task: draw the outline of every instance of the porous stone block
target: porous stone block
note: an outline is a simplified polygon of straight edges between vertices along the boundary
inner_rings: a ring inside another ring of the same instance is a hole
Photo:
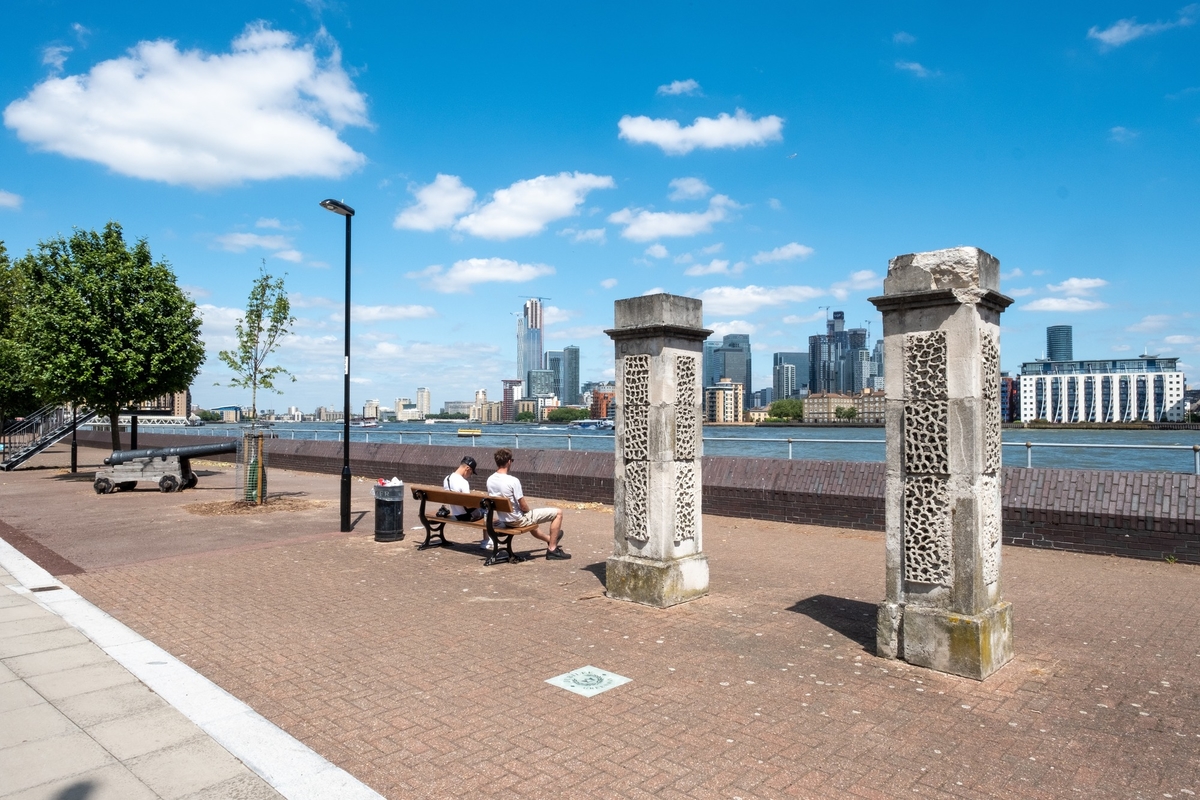
[[[1012,615],[1010,602],[1001,602],[979,614],[965,615],[945,610],[910,605],[903,610],[902,639],[903,659],[911,664],[982,681],[1012,659]],[[880,614],[881,620],[885,609],[881,606]]]
[[[702,300],[669,294],[661,293],[652,295],[616,300],[614,320],[616,329],[656,326],[673,326],[696,329],[703,329]]]
[[[664,608],[701,597],[708,593],[709,573],[707,557],[702,552],[684,558],[665,560],[654,560],[631,556],[611,556],[606,563],[606,587],[608,597]]]

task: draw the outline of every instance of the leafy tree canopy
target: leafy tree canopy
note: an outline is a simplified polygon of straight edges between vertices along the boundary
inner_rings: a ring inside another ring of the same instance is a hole
[[[3,430],[5,419],[32,412],[39,404],[31,378],[24,364],[23,347],[16,324],[16,316],[23,303],[25,284],[21,268],[9,260],[4,242],[0,240],[0,430]]]
[[[281,366],[267,366],[267,360],[289,332],[296,319],[290,315],[290,305],[282,278],[275,279],[265,271],[265,265],[251,287],[245,315],[236,323],[237,350],[219,352],[218,357],[235,375],[229,382],[230,386],[251,389],[251,418],[257,419],[257,392],[259,387],[278,392],[274,384],[275,378],[288,377],[294,382],[295,378]]]
[[[531,422],[536,420],[536,415],[532,412],[524,411],[518,413],[516,417],[516,422]]]
[[[553,422],[568,422],[587,419],[591,416],[588,409],[562,407],[553,409],[547,413],[547,420]]]
[[[795,399],[782,399],[773,402],[769,407],[769,414],[771,418],[780,419],[801,420],[803,417],[803,401]]]
[[[24,362],[35,386],[46,401],[87,404],[110,416],[114,450],[121,448],[116,422],[121,407],[188,389],[204,361],[204,348],[200,339],[201,321],[194,304],[177,285],[175,275],[166,261],[154,262],[145,238],[127,246],[119,223],[109,222],[102,232],[76,230],[69,240],[59,237],[44,242],[18,262],[27,282],[18,327],[25,345]]]

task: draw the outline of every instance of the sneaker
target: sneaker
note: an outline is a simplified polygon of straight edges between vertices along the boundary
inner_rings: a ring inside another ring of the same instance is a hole
[[[494,545],[490,537],[483,539],[479,544],[479,548],[486,550],[490,550],[494,549]]]
[[[546,560],[569,560],[572,556],[564,551],[560,545],[553,551],[548,551],[546,555]]]

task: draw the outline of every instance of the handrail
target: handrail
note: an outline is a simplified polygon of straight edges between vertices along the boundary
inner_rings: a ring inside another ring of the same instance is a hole
[[[1194,473],[1200,476],[1200,444],[1184,445],[1122,444],[1048,442],[1022,442],[1002,441],[1002,447],[1026,447],[1026,468],[1032,468],[1032,452],[1034,448],[1054,448],[1193,451],[1194,456]],[[793,460],[795,444],[832,444],[871,445],[886,444],[886,439],[810,438],[806,437],[768,438],[721,436],[702,436],[704,442],[729,442],[786,443],[788,447],[788,459]],[[615,438],[609,435],[560,433],[523,433],[495,431],[470,436],[472,448],[478,446],[478,440],[485,438],[512,438],[517,449],[522,438],[567,439],[567,449],[572,450],[575,439],[603,439],[611,441]],[[381,431],[375,431],[397,439],[397,443],[403,444],[405,435],[424,438],[429,445],[435,436],[462,439],[469,437],[458,435],[457,431]],[[233,435],[226,432],[204,427],[182,428],[185,435]],[[324,441],[342,441],[342,432],[329,430],[330,436]],[[321,434],[327,431],[311,430],[313,441],[322,440]],[[364,431],[362,441],[369,442],[370,431]],[[290,439],[296,439],[297,430],[290,430]],[[180,428],[170,425],[173,433],[180,433]],[[144,430],[155,426],[143,424],[140,429]]]

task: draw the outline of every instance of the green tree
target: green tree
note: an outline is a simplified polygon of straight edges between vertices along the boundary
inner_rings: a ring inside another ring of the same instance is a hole
[[[835,418],[845,421],[851,421],[857,417],[857,410],[853,407],[840,407],[835,410]]]
[[[90,405],[110,418],[113,450],[120,449],[118,418],[121,407],[188,389],[204,360],[204,347],[200,339],[201,321],[194,304],[177,285],[175,275],[166,261],[154,262],[145,238],[127,246],[119,223],[109,222],[101,232],[76,229],[69,241],[60,236],[42,243],[19,261],[26,284],[17,326],[24,344],[23,362],[40,395],[47,401]]]
[[[275,385],[276,379],[284,375],[295,382],[295,377],[281,366],[266,366],[267,359],[290,331],[296,319],[290,315],[290,305],[282,278],[275,279],[265,271],[265,261],[259,276],[252,285],[245,315],[237,321],[235,330],[238,341],[238,349],[231,351],[220,351],[218,355],[221,361],[233,371],[235,377],[229,381],[228,386],[251,389],[251,415],[257,420],[256,400],[258,388],[279,392]]]
[[[586,409],[576,408],[561,407],[551,410],[547,415],[547,421],[560,423],[586,419],[590,418],[590,411]]]
[[[17,264],[10,261],[3,241],[0,241],[0,432],[4,429],[5,420],[36,410],[38,399],[23,359],[23,345],[17,329],[17,314],[22,307],[25,284],[22,271]]]
[[[516,419],[517,422],[531,422],[536,420],[536,416],[533,412],[525,411],[517,414]]]
[[[769,415],[773,418],[778,419],[803,420],[803,401],[795,399],[782,399],[773,402],[769,407]]]

